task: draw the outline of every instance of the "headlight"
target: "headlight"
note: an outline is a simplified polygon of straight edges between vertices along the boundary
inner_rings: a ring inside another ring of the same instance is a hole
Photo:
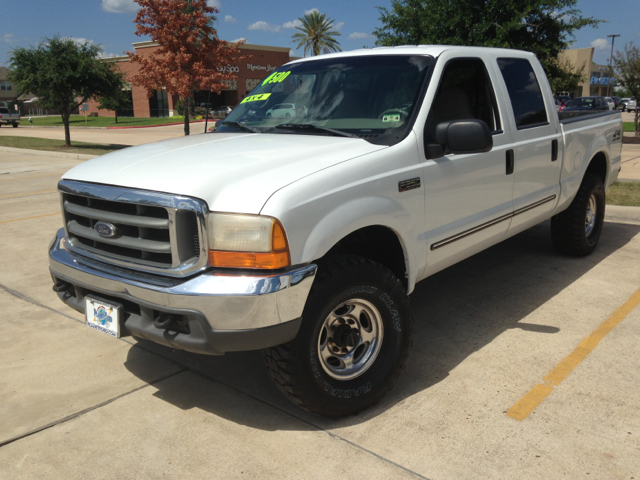
[[[216,267],[265,269],[279,269],[290,265],[290,257],[288,244],[283,225],[276,219],[271,217],[250,215],[212,213],[207,215],[207,226],[209,246],[209,265]]]

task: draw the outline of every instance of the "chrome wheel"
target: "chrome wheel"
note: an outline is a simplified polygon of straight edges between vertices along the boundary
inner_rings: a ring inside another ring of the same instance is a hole
[[[357,377],[369,369],[379,354],[384,334],[382,319],[379,311],[374,305],[364,299],[350,299],[336,307],[325,320],[322,326],[318,340],[318,351],[322,366],[325,372],[332,377],[339,380],[349,380]]]
[[[588,237],[592,232],[594,228],[596,222],[597,208],[597,204],[595,195],[591,194],[588,204],[585,219],[585,235]]]

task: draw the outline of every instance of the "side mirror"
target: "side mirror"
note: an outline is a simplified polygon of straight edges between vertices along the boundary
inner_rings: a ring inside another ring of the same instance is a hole
[[[493,141],[491,133],[487,124],[483,120],[470,119],[468,120],[461,120],[439,123],[436,128],[435,135],[436,144],[430,144],[426,145],[427,158],[437,158],[448,152],[455,154],[481,153],[490,151],[493,146]]]

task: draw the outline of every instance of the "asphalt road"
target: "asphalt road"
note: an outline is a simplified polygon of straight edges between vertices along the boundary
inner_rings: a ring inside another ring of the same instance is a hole
[[[640,479],[640,356],[636,353],[640,338],[640,222],[606,221],[599,247],[593,255],[579,259],[563,257],[553,251],[546,222],[421,282],[411,297],[415,322],[413,346],[406,369],[394,389],[379,405],[359,415],[334,422],[304,414],[282,397],[266,376],[259,351],[210,357],[187,354],[131,338],[117,340],[85,327],[82,316],[61,303],[51,289],[46,247],[61,223],[56,185],[59,175],[80,161],[0,150],[0,326],[0,478],[252,478],[297,479],[301,478],[558,479]]]

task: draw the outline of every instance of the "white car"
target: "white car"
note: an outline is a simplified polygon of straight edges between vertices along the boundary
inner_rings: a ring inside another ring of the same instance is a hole
[[[636,98],[622,98],[620,104],[621,108],[623,112],[629,112],[634,111],[637,107],[637,103],[635,99]]]
[[[609,110],[614,110],[615,108],[615,104],[614,100],[610,97],[605,97],[606,103],[608,104]]]
[[[266,111],[266,118],[284,118],[286,119],[298,117],[300,118],[306,116],[307,108],[303,106],[296,107],[296,105],[292,103],[281,103],[283,104],[278,104]]]

